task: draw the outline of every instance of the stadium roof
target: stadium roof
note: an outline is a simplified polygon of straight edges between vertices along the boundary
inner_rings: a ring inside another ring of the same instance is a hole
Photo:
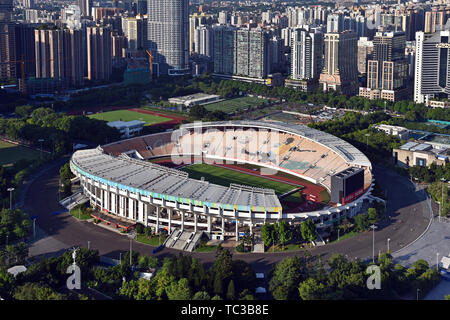
[[[258,127],[266,129],[272,129],[301,136],[307,138],[324,146],[325,147],[330,149],[342,157],[348,164],[367,167],[371,167],[371,164],[368,158],[360,151],[349,143],[339,138],[325,132],[299,124],[290,124],[282,122],[278,124],[275,122],[253,121],[223,121],[221,122],[196,122],[183,125],[182,128],[209,127],[219,126],[252,127]]]
[[[94,149],[76,151],[73,155],[71,161],[78,172],[106,184],[159,198],[191,203],[213,207],[221,207],[229,209],[264,211],[281,211],[281,205],[278,198],[273,190],[249,187],[232,184],[228,187],[221,186],[204,181],[189,178],[187,173],[174,169],[167,168],[159,165],[131,158],[123,154],[117,157],[105,154],[101,147]]]

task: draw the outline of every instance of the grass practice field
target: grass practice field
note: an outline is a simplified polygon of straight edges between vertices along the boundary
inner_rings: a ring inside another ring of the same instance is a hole
[[[123,121],[140,120],[146,122],[145,126],[147,126],[164,122],[172,120],[171,119],[155,115],[148,114],[136,112],[128,110],[118,110],[114,111],[111,111],[89,115],[87,116],[90,118],[107,121],[108,122],[121,120],[119,121]]]
[[[222,111],[226,113],[230,113],[247,109],[249,107],[258,106],[262,105],[268,100],[255,97],[241,97],[238,98],[227,100],[206,105],[205,104],[205,108],[209,111],[214,111],[218,110]]]
[[[279,195],[283,194],[297,188],[296,186],[281,182],[275,181],[252,175],[224,168],[206,164],[196,164],[184,167],[180,170],[187,172],[190,178],[199,179],[203,177],[209,182],[229,187],[230,183],[234,183],[256,187],[263,188],[272,189]]]
[[[11,165],[20,160],[24,159],[29,160],[38,159],[40,156],[40,152],[29,148],[13,144],[0,140],[0,166],[7,165]]]

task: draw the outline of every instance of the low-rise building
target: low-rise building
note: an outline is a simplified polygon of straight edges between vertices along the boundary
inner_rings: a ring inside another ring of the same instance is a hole
[[[410,132],[411,131],[401,126],[397,126],[381,124],[379,125],[375,125],[374,128],[383,132],[389,135],[392,135],[397,137],[400,139],[405,140],[409,139]]]
[[[394,148],[393,151],[394,163],[402,167],[421,166],[429,166],[433,163],[440,165],[445,165],[448,161],[449,158],[448,153],[448,149],[435,149],[432,145],[427,143],[417,142],[410,141],[406,143],[398,148]]]
[[[220,96],[218,95],[213,95],[202,93],[198,93],[194,94],[185,96],[169,98],[168,101],[171,103],[184,106],[189,107],[196,105],[201,105],[210,103],[215,102],[220,100]]]
[[[111,127],[115,128],[119,130],[121,134],[121,138],[129,138],[141,132],[143,128],[146,123],[145,121],[135,120],[131,120],[133,121],[118,121],[108,122],[107,125]]]

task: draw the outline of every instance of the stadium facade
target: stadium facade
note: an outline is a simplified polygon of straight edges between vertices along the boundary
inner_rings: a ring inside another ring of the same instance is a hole
[[[213,239],[223,239],[227,236],[235,236],[238,240],[239,226],[246,225],[252,230],[254,226],[286,219],[291,223],[311,218],[318,229],[329,227],[344,217],[352,217],[360,211],[364,201],[374,199],[370,194],[373,187],[371,164],[365,155],[348,143],[334,136],[305,126],[274,122],[252,121],[231,121],[225,122],[191,123],[171,132],[164,132],[120,141],[92,149],[76,151],[71,158],[70,165],[72,172],[79,178],[82,191],[97,210],[131,222],[139,222],[156,230],[165,229],[170,233],[177,229],[205,232]],[[346,203],[331,203],[321,210],[306,212],[284,212],[279,199],[274,190],[233,184],[226,187],[206,181],[189,178],[186,172],[152,163],[147,160],[169,156],[175,164],[188,164],[193,162],[236,162],[257,165],[262,170],[284,172],[322,186],[331,192],[333,176],[350,168],[361,168],[363,172],[363,183],[356,196],[350,197],[353,201]]]

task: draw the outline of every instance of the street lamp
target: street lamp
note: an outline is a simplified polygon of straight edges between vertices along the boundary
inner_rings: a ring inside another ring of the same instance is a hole
[[[42,143],[46,140],[44,139],[40,139],[38,140],[40,143],[40,157],[42,161]]]
[[[368,137],[371,135],[369,134],[365,134],[366,138],[366,150],[368,150]]]
[[[439,253],[436,253],[436,258],[437,266],[436,267],[438,272],[439,270]]]
[[[373,263],[375,263],[375,259],[374,258],[375,256],[374,251],[375,253],[374,244],[374,232],[377,227],[378,226],[373,225],[369,226],[372,228],[373,232]]]
[[[88,250],[90,250],[90,241],[86,242],[88,243],[88,247],[87,245]]]
[[[35,221],[36,223],[36,218],[34,218],[33,221],[33,237],[35,240],[36,234],[36,229],[35,228],[36,226]]]
[[[10,192],[10,210],[12,210],[12,192],[16,189],[12,187],[11,187],[6,190]]]
[[[420,289],[418,287],[417,290],[417,295],[416,300],[419,300],[419,293]]]
[[[389,242],[390,244],[390,238],[388,238],[387,241],[387,252],[390,253]]]

